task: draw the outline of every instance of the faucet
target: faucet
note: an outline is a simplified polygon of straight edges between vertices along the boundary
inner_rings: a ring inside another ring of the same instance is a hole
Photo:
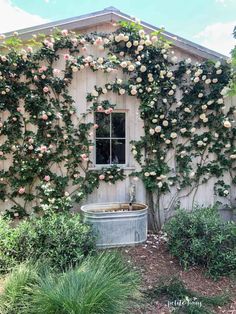
[[[129,202],[130,204],[134,203],[136,199],[136,188],[134,184],[132,184],[129,189],[129,197],[130,195]]]

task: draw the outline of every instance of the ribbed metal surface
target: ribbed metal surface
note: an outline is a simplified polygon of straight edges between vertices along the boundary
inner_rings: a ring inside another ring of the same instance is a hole
[[[129,208],[129,205],[126,203],[100,203],[95,204],[90,204],[82,206],[81,209],[83,213],[85,222],[92,224],[94,232],[97,237],[97,247],[102,248],[115,247],[122,246],[133,245],[144,242],[147,238],[147,211],[148,207],[143,204],[133,204],[134,210],[129,211],[127,210],[121,211],[122,208]],[[138,208],[137,210],[134,208]]]

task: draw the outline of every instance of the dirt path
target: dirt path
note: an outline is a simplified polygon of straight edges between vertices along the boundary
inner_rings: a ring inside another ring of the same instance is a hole
[[[145,244],[134,247],[127,247],[122,250],[128,261],[132,261],[135,267],[141,271],[143,283],[142,287],[144,290],[149,289],[158,284],[161,278],[173,276],[174,277],[178,277],[185,283],[186,287],[203,295],[208,295],[208,296],[220,294],[224,292],[229,292],[232,296],[232,303],[225,306],[216,308],[214,313],[236,314],[236,280],[224,277],[217,281],[205,277],[203,270],[196,267],[194,267],[186,271],[181,268],[177,260],[168,253],[166,243],[161,235],[149,235]],[[157,301],[156,303],[145,305],[145,308],[136,309],[135,313],[150,314],[169,314],[170,311],[167,305]]]

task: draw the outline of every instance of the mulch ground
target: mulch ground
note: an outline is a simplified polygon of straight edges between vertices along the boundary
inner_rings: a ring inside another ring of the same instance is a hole
[[[235,278],[222,277],[218,282],[206,277],[204,270],[197,267],[193,267],[185,272],[183,269],[175,258],[168,252],[166,243],[164,238],[161,234],[157,235],[150,234],[145,244],[133,247],[127,247],[121,250],[128,262],[132,263],[141,273],[142,277],[142,290],[148,290],[157,285],[160,280],[164,278],[177,277],[185,283],[186,287],[200,294],[209,296],[222,294],[223,293],[230,293],[232,302],[222,307],[215,308],[215,313],[236,314],[236,282]],[[171,313],[166,303],[159,301],[150,303],[146,303],[138,309],[134,309],[134,313],[141,314],[167,314]]]

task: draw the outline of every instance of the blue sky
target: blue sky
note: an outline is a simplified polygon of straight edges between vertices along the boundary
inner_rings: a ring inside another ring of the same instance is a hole
[[[0,0],[0,33],[9,30],[42,23],[48,21],[52,21],[79,15],[103,9],[109,6],[114,6],[124,12],[157,26],[164,26],[166,30],[209,47],[223,53],[228,53],[234,43],[231,35],[234,25],[236,25],[236,0],[142,0],[66,0]],[[28,18],[23,17],[21,22],[16,18],[6,20],[2,32],[1,28],[4,6],[9,6],[18,13],[27,14]]]

